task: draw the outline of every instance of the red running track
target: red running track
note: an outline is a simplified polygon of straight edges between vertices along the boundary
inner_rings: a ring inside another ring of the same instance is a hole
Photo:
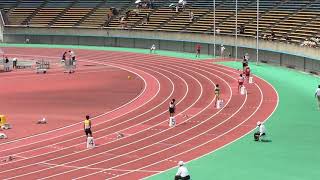
[[[87,63],[79,68],[83,69],[72,76],[67,76],[60,71],[56,72],[51,71],[49,75],[44,76],[24,71],[23,72],[15,71],[11,73],[3,73],[1,80],[1,85],[4,90],[0,92],[1,101],[6,103],[0,103],[1,113],[5,114],[10,124],[14,127],[14,131],[7,131],[6,133],[10,138],[10,140],[21,138],[27,135],[37,134],[43,132],[51,130],[81,121],[86,114],[90,114],[93,117],[102,114],[103,112],[110,111],[127,103],[143,92],[144,82],[139,78],[128,80],[126,76],[133,74],[117,68],[101,66],[97,66],[91,63]],[[35,123],[45,117],[50,124],[49,126],[40,126]],[[121,85],[125,83],[129,86],[127,88]],[[59,70],[54,68],[53,71]]]
[[[277,94],[271,85],[255,76],[255,84],[246,84],[248,92],[246,95],[240,95],[237,91],[237,82],[238,72],[229,68],[206,62],[199,62],[152,55],[99,51],[77,50],[76,53],[81,61],[131,70],[142,78],[150,85],[145,91],[152,90],[126,106],[117,110],[112,113],[100,116],[94,120],[94,134],[98,147],[91,150],[84,149],[84,136],[80,125],[59,130],[60,137],[53,133],[46,134],[35,137],[26,138],[23,142],[19,141],[6,144],[1,148],[0,153],[17,157],[17,159],[4,164],[0,172],[0,179],[84,179],[88,178],[101,179],[139,179],[175,167],[179,160],[189,161],[222,147],[251,131],[255,126],[257,121],[264,121],[270,116],[276,107],[278,99]],[[169,128],[167,123],[168,115],[167,109],[170,98],[176,98],[178,102],[176,116],[178,124],[175,128]],[[222,98],[226,101],[226,106],[219,110],[215,108],[213,91],[215,82],[219,84],[222,90]],[[4,52],[17,53],[35,56],[39,50],[35,49],[21,49],[8,48]],[[40,55],[52,57],[61,55],[62,49],[51,49]],[[124,132],[125,138],[115,139],[115,132]]]

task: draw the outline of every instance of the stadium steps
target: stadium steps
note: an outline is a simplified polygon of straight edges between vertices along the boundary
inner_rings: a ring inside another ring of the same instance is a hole
[[[168,1],[166,0],[160,0],[156,3],[154,3],[155,8],[153,9],[151,10],[153,11],[148,12],[150,17],[152,14],[153,16],[154,12],[156,12],[159,8],[160,7],[166,6],[164,5],[168,3]],[[137,27],[135,26],[142,25],[145,21],[146,23],[147,14],[143,14],[145,15],[140,19],[135,22],[132,26],[131,28],[134,29]]]
[[[95,27],[103,27],[105,22],[106,22],[108,14],[109,14],[109,18],[111,16],[111,12],[110,8],[105,7],[101,7],[97,9],[95,9],[97,10],[81,22],[80,26]]]
[[[207,13],[203,14],[197,18],[193,20],[194,21],[190,23],[184,27],[182,31],[187,31],[187,27],[188,28],[193,25],[197,23],[198,21],[199,20],[200,20],[208,16],[208,14],[210,14],[211,10],[213,13],[213,5],[214,5],[212,1],[212,4],[211,4],[207,2],[202,0],[197,0],[199,1],[195,3],[196,8],[197,7],[203,7],[201,8],[209,6],[208,11]],[[217,8],[224,2],[221,0],[216,0],[215,7],[216,5],[216,9]]]
[[[267,33],[271,33],[272,31],[276,34],[277,40],[281,40],[284,36],[289,34],[291,30],[295,28],[299,23],[298,24],[293,22],[288,22],[289,19],[291,19],[304,9],[309,7],[311,5],[310,1],[300,0],[296,0],[298,1],[288,1],[286,4],[285,3],[281,9],[286,11],[288,12],[286,16],[282,19],[278,19],[271,27],[270,25],[268,29],[267,27],[264,32]],[[301,4],[297,6],[298,3],[300,3]]]
[[[61,13],[52,20],[53,21],[49,23],[49,26],[53,26],[62,16],[63,18],[63,14],[64,16],[66,12],[76,4],[79,0],[74,0],[71,4],[66,7]]]
[[[45,6],[50,0],[44,0],[41,4],[32,14],[33,15],[31,15],[25,19],[26,20],[22,23],[28,25],[29,25],[30,20]]]
[[[22,25],[24,21],[25,21],[27,17],[33,14],[33,12],[37,9],[35,8],[13,8],[15,9],[11,9],[8,13],[9,13],[8,18],[10,26],[11,25]]]
[[[107,0],[105,0],[101,1],[99,4],[95,5],[97,6],[95,7],[87,14],[80,20],[74,25],[78,26],[81,25],[84,21],[94,14],[99,8],[105,4]]]
[[[103,26],[105,27],[118,28],[120,27],[120,23],[119,21],[120,17],[124,16],[126,11],[127,11],[132,7],[135,5],[134,0],[108,0],[107,3],[108,7],[114,7],[118,9],[118,15],[114,15],[108,20],[106,20]]]
[[[186,25],[187,26],[194,21],[195,21],[199,18],[208,13],[209,9],[202,9],[194,8],[196,9],[190,8],[182,12],[177,16],[173,19],[161,27],[162,30],[181,31],[185,29]],[[192,22],[190,20],[190,11],[193,12],[194,18]]]

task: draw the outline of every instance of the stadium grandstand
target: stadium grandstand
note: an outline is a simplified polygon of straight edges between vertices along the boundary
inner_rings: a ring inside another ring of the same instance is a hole
[[[213,32],[213,24],[214,20],[212,0],[188,0],[186,6],[177,10],[168,6],[176,2],[171,0],[158,0],[152,1],[152,7],[138,7],[134,1],[126,0],[80,0],[76,1],[70,0],[23,0],[19,1],[9,0],[2,0],[0,6],[4,12],[8,25],[17,26],[22,26],[71,27],[116,28],[137,29],[163,31],[209,33]],[[317,38],[318,34],[319,25],[320,2],[312,0],[260,0],[260,6],[259,33],[261,38],[266,39],[283,41],[302,44],[307,40]],[[246,0],[238,1],[236,14],[235,0],[216,0],[215,15],[216,30],[222,34],[235,34],[235,27],[236,15],[239,28],[243,26],[243,31],[239,35],[255,37],[257,21],[256,5],[257,1],[253,0]],[[194,18],[190,21],[190,12],[193,13]]]

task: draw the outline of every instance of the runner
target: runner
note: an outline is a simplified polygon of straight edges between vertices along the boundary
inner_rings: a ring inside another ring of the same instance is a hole
[[[244,80],[243,74],[240,74],[240,77],[238,79],[238,92],[240,92],[240,88],[243,86]]]
[[[243,56],[243,60],[242,63],[243,67],[243,71],[244,71],[246,66],[248,66],[248,61],[247,56]]]
[[[87,137],[92,137],[91,124],[90,116],[88,115],[87,115],[85,120],[84,121],[84,130]]]
[[[250,74],[250,70],[251,71],[249,66],[246,66],[244,69],[245,78],[246,78],[249,83]]]
[[[170,117],[173,117],[175,112],[175,99],[172,99],[172,100],[169,105],[169,109]]]
[[[216,84],[215,91],[216,100],[215,101],[215,106],[217,106],[218,99],[219,101],[220,99],[220,89],[219,84]]]

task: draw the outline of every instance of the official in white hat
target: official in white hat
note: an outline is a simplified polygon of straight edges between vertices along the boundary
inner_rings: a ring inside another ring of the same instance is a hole
[[[175,180],[190,180],[190,176],[188,170],[184,165],[184,162],[183,161],[179,161],[178,164],[179,168],[178,166],[178,170],[175,177]]]
[[[255,141],[259,141],[261,138],[261,137],[266,135],[266,129],[264,125],[265,124],[263,124],[259,121],[258,120],[257,125],[258,130],[254,135],[254,139]]]

